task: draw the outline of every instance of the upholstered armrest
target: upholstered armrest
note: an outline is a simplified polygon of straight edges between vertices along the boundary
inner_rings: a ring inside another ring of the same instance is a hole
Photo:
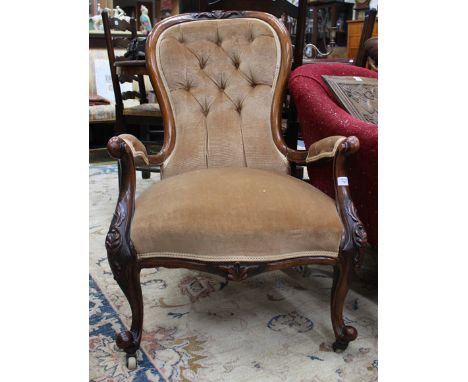
[[[343,143],[347,138],[343,136],[331,136],[316,142],[310,146],[308,151],[306,150],[295,150],[288,147],[285,144],[281,144],[279,147],[280,151],[285,155],[288,160],[297,164],[306,164],[318,161],[324,158],[334,158],[341,143]]]
[[[114,138],[119,138],[123,140],[129,148],[132,155],[134,159],[135,166],[156,166],[162,164],[166,156],[167,147],[163,146],[163,148],[157,154],[151,155],[148,154],[145,146],[139,139],[134,136],[130,134],[122,134]]]
[[[141,141],[134,136],[129,134],[122,134],[118,136],[120,137],[129,147],[134,159],[136,166],[143,165],[150,165],[146,148]]]
[[[345,141],[347,137],[339,136],[330,136],[314,143],[309,147],[308,154],[306,159],[306,163],[314,162],[320,160],[324,158],[334,158],[339,147],[341,143]]]

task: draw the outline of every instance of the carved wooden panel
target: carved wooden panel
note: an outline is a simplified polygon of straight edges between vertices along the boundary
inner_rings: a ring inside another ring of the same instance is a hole
[[[341,106],[349,113],[355,117],[370,123],[378,124],[378,80],[374,78],[357,77],[349,76],[329,76],[323,75],[322,77]]]
[[[235,18],[244,16],[245,12],[246,11],[229,11],[216,10],[209,12],[195,13],[191,14],[192,18],[195,19],[222,19]]]

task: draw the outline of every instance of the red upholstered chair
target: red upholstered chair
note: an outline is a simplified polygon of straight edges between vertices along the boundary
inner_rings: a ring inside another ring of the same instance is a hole
[[[365,122],[352,116],[338,105],[329,89],[323,80],[321,75],[342,76],[355,76],[377,78],[377,73],[360,67],[342,64],[313,64],[301,66],[292,72],[289,82],[289,88],[298,112],[299,121],[306,147],[326,137],[337,135],[358,137],[360,144],[360,151],[349,160],[349,170],[350,188],[356,208],[368,234],[368,242],[373,246],[377,246],[377,179],[377,154],[378,132],[377,125]],[[330,163],[319,165],[308,166],[310,183],[333,198],[334,192],[334,185],[329,173],[333,170]]]

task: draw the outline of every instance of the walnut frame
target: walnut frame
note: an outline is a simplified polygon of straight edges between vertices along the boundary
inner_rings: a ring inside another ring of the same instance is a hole
[[[356,213],[347,185],[338,185],[335,181],[336,206],[344,228],[344,232],[339,249],[338,257],[304,257],[266,262],[212,262],[170,258],[138,259],[137,255],[130,237],[130,229],[135,207],[135,190],[136,186],[135,165],[131,149],[121,137],[114,137],[109,140],[107,147],[110,154],[119,161],[119,195],[115,212],[106,239],[106,247],[110,266],[115,279],[128,299],[132,313],[131,328],[117,335],[117,345],[127,353],[127,357],[134,357],[140,345],[143,323],[143,302],[140,281],[140,269],[158,266],[170,268],[186,268],[221,275],[232,281],[239,281],[260,273],[311,264],[331,265],[335,268],[331,296],[331,320],[336,340],[333,345],[334,351],[347,349],[348,343],[356,338],[357,332],[355,328],[344,324],[343,317],[344,300],[348,291],[353,268],[360,264],[367,238],[364,228]],[[197,14],[187,14],[168,18],[158,24],[149,35],[147,43],[147,67],[160,104],[164,120],[165,134],[164,144],[159,154],[147,156],[151,164],[160,164],[170,155],[175,143],[175,124],[168,97],[161,89],[164,89],[155,62],[155,43],[162,32],[169,27],[178,23],[187,22],[203,19],[216,19],[246,17],[261,19],[273,27],[279,36],[283,52],[277,90],[273,99],[271,118],[273,138],[276,145],[289,161],[296,163],[305,163],[307,152],[290,149],[285,143],[280,130],[282,101],[291,66],[291,46],[287,32],[280,22],[272,16],[261,12],[239,11],[217,11]],[[348,137],[340,144],[333,159],[333,178],[346,177],[345,158],[359,149],[359,141],[354,137]]]

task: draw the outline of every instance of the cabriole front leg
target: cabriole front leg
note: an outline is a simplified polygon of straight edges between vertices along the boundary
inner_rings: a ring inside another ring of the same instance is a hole
[[[355,328],[344,323],[343,314],[344,303],[349,289],[352,263],[349,256],[340,255],[341,258],[334,267],[334,274],[331,301],[331,319],[336,340],[333,344],[333,351],[342,351],[346,349],[350,341],[353,341],[357,336],[357,331]]]
[[[126,267],[119,279],[115,278],[127,298],[131,308],[132,318],[130,331],[124,331],[117,335],[116,342],[118,347],[130,355],[134,355],[139,348],[142,336],[143,316],[143,302],[140,281],[140,270],[133,265]]]
[[[140,280],[140,269],[132,256],[127,262],[128,256],[125,255],[126,250],[133,247],[124,246],[120,247],[121,251],[116,252],[112,251],[112,245],[110,240],[106,240],[106,245],[108,249],[108,258],[114,278],[117,282],[127,299],[131,309],[132,318],[130,330],[126,330],[116,335],[116,342],[118,347],[127,353],[127,366],[131,369],[136,368],[136,351],[139,349],[142,336],[143,318],[143,301]],[[107,237],[111,239],[114,235],[110,231]]]

